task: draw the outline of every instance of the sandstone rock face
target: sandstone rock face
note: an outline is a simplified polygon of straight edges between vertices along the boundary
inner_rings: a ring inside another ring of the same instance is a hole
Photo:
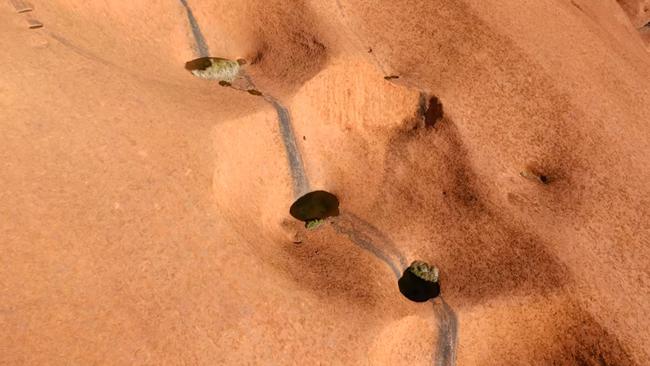
[[[633,26],[638,29],[639,33],[649,52],[650,50],[650,1],[646,0],[617,0],[629,18]]]
[[[617,0],[620,5],[625,12],[629,17],[634,27],[639,28],[643,27],[649,23],[650,23],[650,1],[646,0]]]
[[[527,1],[405,0],[380,2],[363,0],[218,2],[203,0],[109,2],[92,0],[55,0],[28,4],[15,0],[0,4],[0,164],[0,365],[78,364],[329,365],[650,365],[650,127],[650,70],[647,1]],[[404,269],[415,259],[437,266],[442,296],[425,303],[410,302],[401,295],[396,282]],[[336,194],[340,212],[312,231],[288,214],[295,199],[316,189]],[[241,80],[224,86],[194,77],[184,69],[185,62],[205,56],[244,60]]]

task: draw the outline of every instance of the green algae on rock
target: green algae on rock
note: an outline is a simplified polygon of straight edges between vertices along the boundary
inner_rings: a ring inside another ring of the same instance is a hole
[[[185,68],[194,75],[201,78],[211,80],[216,80],[223,82],[232,83],[239,75],[241,66],[244,62],[233,61],[228,59],[215,57],[202,57],[186,62]]]
[[[305,223],[305,227],[309,230],[314,230],[321,226],[323,223],[324,225],[325,220],[321,219],[315,219],[313,220],[308,221]]]

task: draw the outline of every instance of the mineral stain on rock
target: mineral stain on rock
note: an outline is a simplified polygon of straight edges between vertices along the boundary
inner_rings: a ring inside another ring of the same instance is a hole
[[[252,95],[257,96],[262,96],[263,94],[263,93],[255,89],[248,89],[247,92]]]

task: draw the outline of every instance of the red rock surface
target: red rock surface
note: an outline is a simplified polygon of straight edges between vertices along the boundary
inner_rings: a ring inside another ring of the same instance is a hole
[[[629,17],[634,27],[640,28],[646,25],[650,22],[650,1],[646,0],[617,0],[625,12]]]
[[[373,2],[364,0],[188,2],[198,28],[193,30],[182,2],[120,2],[54,0],[33,2],[33,12],[18,14],[10,1],[0,2],[0,158],[3,167],[0,176],[0,365],[165,364],[238,365],[338,364],[400,365],[650,365],[650,201],[650,128],[650,63],[644,1],[527,0],[515,2],[458,0]],[[246,71],[264,97],[254,96],[192,77],[182,66],[202,51],[214,56],[247,59]],[[396,275],[416,258],[439,266],[443,299],[423,304],[410,303],[398,292]],[[342,214],[316,231],[307,231],[288,215],[290,204],[308,189],[325,189],[339,196]],[[286,109],[293,135],[277,119]],[[29,18],[43,23],[43,28],[28,29]],[[296,153],[292,171],[288,153]]]

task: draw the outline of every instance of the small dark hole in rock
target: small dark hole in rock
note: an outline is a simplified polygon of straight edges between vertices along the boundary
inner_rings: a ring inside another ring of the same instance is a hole
[[[260,63],[263,59],[264,56],[262,52],[257,52],[253,57],[250,63],[252,65]]]
[[[438,279],[437,268],[420,261],[415,261],[404,271],[402,276],[398,281],[398,286],[401,293],[410,300],[416,302],[424,302],[434,298],[440,295],[440,286]]]
[[[303,136],[303,140],[306,140],[306,136]]]
[[[211,57],[202,57],[186,62],[185,65],[185,69],[189,71],[198,70],[205,70],[211,66],[212,66]]]
[[[396,75],[387,75],[389,76],[385,76],[384,79],[387,80],[397,79],[400,77]]]
[[[443,107],[440,101],[437,97],[434,96],[429,99],[429,103],[424,115],[425,123],[425,127],[434,127],[437,122],[444,117]]]
[[[529,180],[544,184],[544,185],[549,184],[552,180],[550,176],[544,174],[538,173],[540,172],[536,169],[528,167],[521,172],[520,173],[521,176]]]
[[[323,220],[329,217],[339,215],[339,202],[337,196],[325,191],[319,190],[317,191],[309,192],[296,200],[290,208],[290,214],[295,218],[306,223],[306,227],[311,223],[317,220]]]

